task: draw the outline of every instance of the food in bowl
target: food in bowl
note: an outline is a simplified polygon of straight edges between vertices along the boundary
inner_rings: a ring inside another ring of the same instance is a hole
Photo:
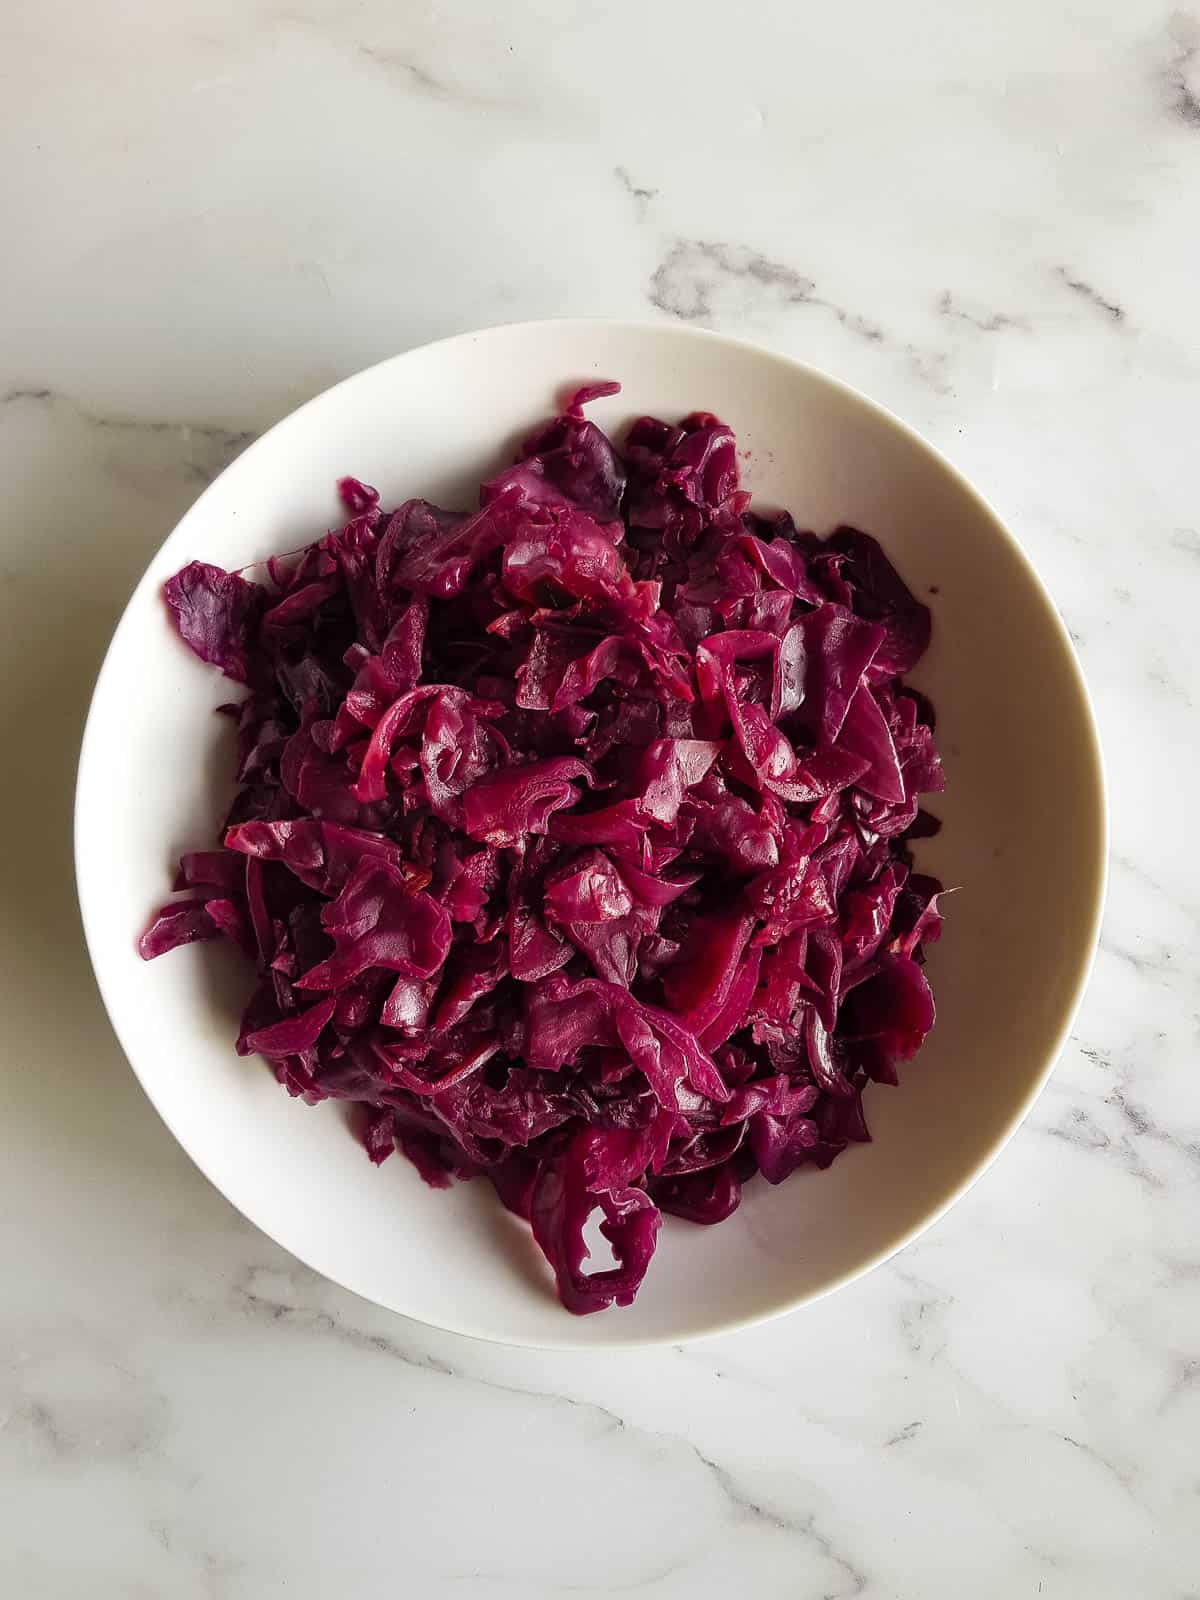
[[[931,620],[870,536],[846,527],[823,539],[748,504],[731,430],[710,414],[634,422],[620,450],[583,414],[586,403],[617,388],[586,387],[524,443],[517,462],[484,483],[470,514],[411,499],[389,514],[365,483],[341,480],[345,525],[250,577],[194,561],[166,583],[164,596],[181,639],[248,693],[222,710],[238,722],[237,792],[217,848],[184,855],[175,889],[139,942],[147,959],[194,939],[230,938],[258,968],[236,1049],[263,1056],[292,1095],[359,1103],[366,1151],[378,1163],[399,1147],[431,1185],[486,1175],[507,1207],[528,1221],[571,1312],[631,1303],[654,1252],[662,1211],[705,1225],[728,1218],[754,1175],[779,1184],[802,1166],[824,1167],[867,1134],[862,1095],[868,1082],[893,1083],[935,1020],[921,952],[940,933],[939,882],[914,870],[909,842],[937,829],[918,797],[942,787],[930,703],[903,682],[929,643]],[[585,1228],[596,1213],[614,1263],[588,1274]]]

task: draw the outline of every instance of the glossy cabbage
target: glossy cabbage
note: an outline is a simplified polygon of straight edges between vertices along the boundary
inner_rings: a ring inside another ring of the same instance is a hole
[[[935,1020],[922,951],[940,933],[939,883],[914,869],[909,842],[937,829],[918,797],[942,787],[930,703],[902,681],[929,644],[930,617],[868,534],[844,527],[823,539],[748,505],[731,430],[710,414],[634,421],[619,449],[582,411],[616,385],[592,384],[528,437],[516,460],[484,483],[474,511],[409,500],[386,512],[375,489],[351,477],[338,485],[347,520],[300,552],[266,562],[252,577],[193,561],[164,586],[179,638],[247,692],[236,705],[237,785],[218,845],[182,857],[175,892],[139,941],[146,959],[193,941],[225,938],[242,949],[256,970],[236,1049],[263,1057],[292,1096],[355,1102],[366,1153],[377,1164],[399,1149],[431,1185],[482,1177],[529,1227],[571,1312],[631,1302],[651,1262],[664,1213],[707,1226],[727,1219],[756,1175],[774,1185],[868,1138],[862,1101],[869,1082],[893,1084]],[[585,1231],[596,1222],[612,1263],[592,1263]]]

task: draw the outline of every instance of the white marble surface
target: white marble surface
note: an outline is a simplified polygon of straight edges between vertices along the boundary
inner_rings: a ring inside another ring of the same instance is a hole
[[[0,1593],[12,1600],[323,1600],[329,1596],[480,1600],[598,1594],[959,1600],[960,1596],[1180,1600],[1200,1592],[1200,854],[1194,844],[1200,555],[1195,459],[1200,343],[1196,280],[1200,186],[1200,15],[1141,0],[839,6],[463,0],[179,0],[18,3],[0,12],[0,482],[0,749],[4,751],[0,1123]],[[91,676],[128,586],[175,517],[245,439],[332,379],[415,342],[469,326],[560,312],[685,318],[774,343],[860,384],[943,445],[1018,530],[1062,604],[1094,688],[1110,763],[1114,857],[1107,933],[1077,1034],[1029,1123],[977,1189],[917,1247],[834,1299],[764,1330],[684,1349],[600,1358],[513,1352],[440,1336],[367,1307],[298,1268],[211,1192],[156,1120],[115,1047],[91,985],[74,912],[67,840],[74,755]]]

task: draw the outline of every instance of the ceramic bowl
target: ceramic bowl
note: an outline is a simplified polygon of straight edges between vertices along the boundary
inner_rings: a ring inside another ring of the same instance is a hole
[[[572,321],[515,325],[457,337],[390,359],[320,395],[261,437],[208,488],[158,551],[128,604],[98,679],[81,755],[76,814],[77,877],[88,944],[107,1009],[131,1064],[169,1128],[209,1179],[257,1226],[316,1270],[369,1299],[433,1326],[494,1340],[541,1346],[588,1347],[687,1340],[786,1312],[848,1282],[910,1241],[967,1189],[1025,1116],[1067,1036],[1095,947],[1105,872],[1104,800],[1096,731],[1066,628],[1018,544],[976,492],[927,443],[867,398],[803,364],[733,340],[679,327]],[[413,495],[462,504],[571,383],[610,376],[624,387],[589,413],[612,431],[640,413],[716,412],[736,429],[750,490],[820,532],[846,521],[872,532],[935,617],[933,646],[912,679],[935,703],[948,787],[935,803],[944,831],[919,846],[919,864],[958,888],[927,966],[938,1007],[937,1026],[896,1089],[872,1088],[866,1107],[875,1142],[850,1150],[825,1173],[806,1169],[776,1189],[755,1181],[733,1219],[710,1230],[667,1219],[655,1260],[634,1306],[576,1319],[559,1307],[537,1247],[482,1182],[431,1191],[402,1158],[373,1168],[334,1102],[311,1108],[284,1095],[261,1060],[238,1058],[231,1046],[248,976],[231,950],[195,945],[144,965],[134,941],[166,891],[178,852],[212,840],[231,785],[228,737],[212,711],[230,690],[171,634],[159,592],[164,579],[193,557],[234,568],[308,541],[338,520],[333,483],[347,472],[379,486],[385,505]]]

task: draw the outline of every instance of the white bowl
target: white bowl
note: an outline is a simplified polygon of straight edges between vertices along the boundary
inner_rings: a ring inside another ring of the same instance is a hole
[[[1096,941],[1104,884],[1105,814],[1097,738],[1083,682],[1063,624],[1017,543],[968,484],[918,436],[864,397],[806,366],[739,342],[682,328],[565,320],[504,327],[450,339],[389,360],[318,396],[255,443],[200,497],[151,562],[118,627],[98,681],[80,757],[76,820],[77,877],[87,939],[104,1000],[126,1054],[163,1119],[208,1178],[254,1223],[310,1266],[369,1299],[444,1329],[522,1345],[580,1347],[676,1341],[730,1329],[792,1309],[850,1280],[912,1240],[980,1174],[1024,1116],[1051,1069],[1081,996]],[[670,1219],[635,1305],[577,1319],[559,1307],[538,1249],[482,1182],[431,1191],[402,1157],[372,1168],[333,1102],[311,1109],[284,1094],[261,1061],[239,1059],[231,1047],[248,976],[230,950],[195,945],[144,965],[134,941],[165,893],[178,852],[210,842],[229,795],[228,751],[214,707],[230,694],[224,679],[200,666],[169,631],[160,584],[191,557],[233,568],[307,541],[337,521],[334,479],[349,472],[379,486],[385,504],[413,495],[461,504],[571,382],[600,377],[621,380],[622,395],[593,405],[590,415],[613,430],[637,414],[713,410],[735,427],[750,489],[820,532],[846,521],[876,534],[909,583],[934,608],[934,643],[913,680],[935,701],[947,779],[941,836],[919,846],[919,863],[961,889],[947,905],[947,929],[928,959],[939,1022],[897,1089],[871,1088],[867,1108],[875,1142],[849,1150],[828,1172],[804,1171],[776,1189],[755,1181],[732,1220],[710,1230]]]

